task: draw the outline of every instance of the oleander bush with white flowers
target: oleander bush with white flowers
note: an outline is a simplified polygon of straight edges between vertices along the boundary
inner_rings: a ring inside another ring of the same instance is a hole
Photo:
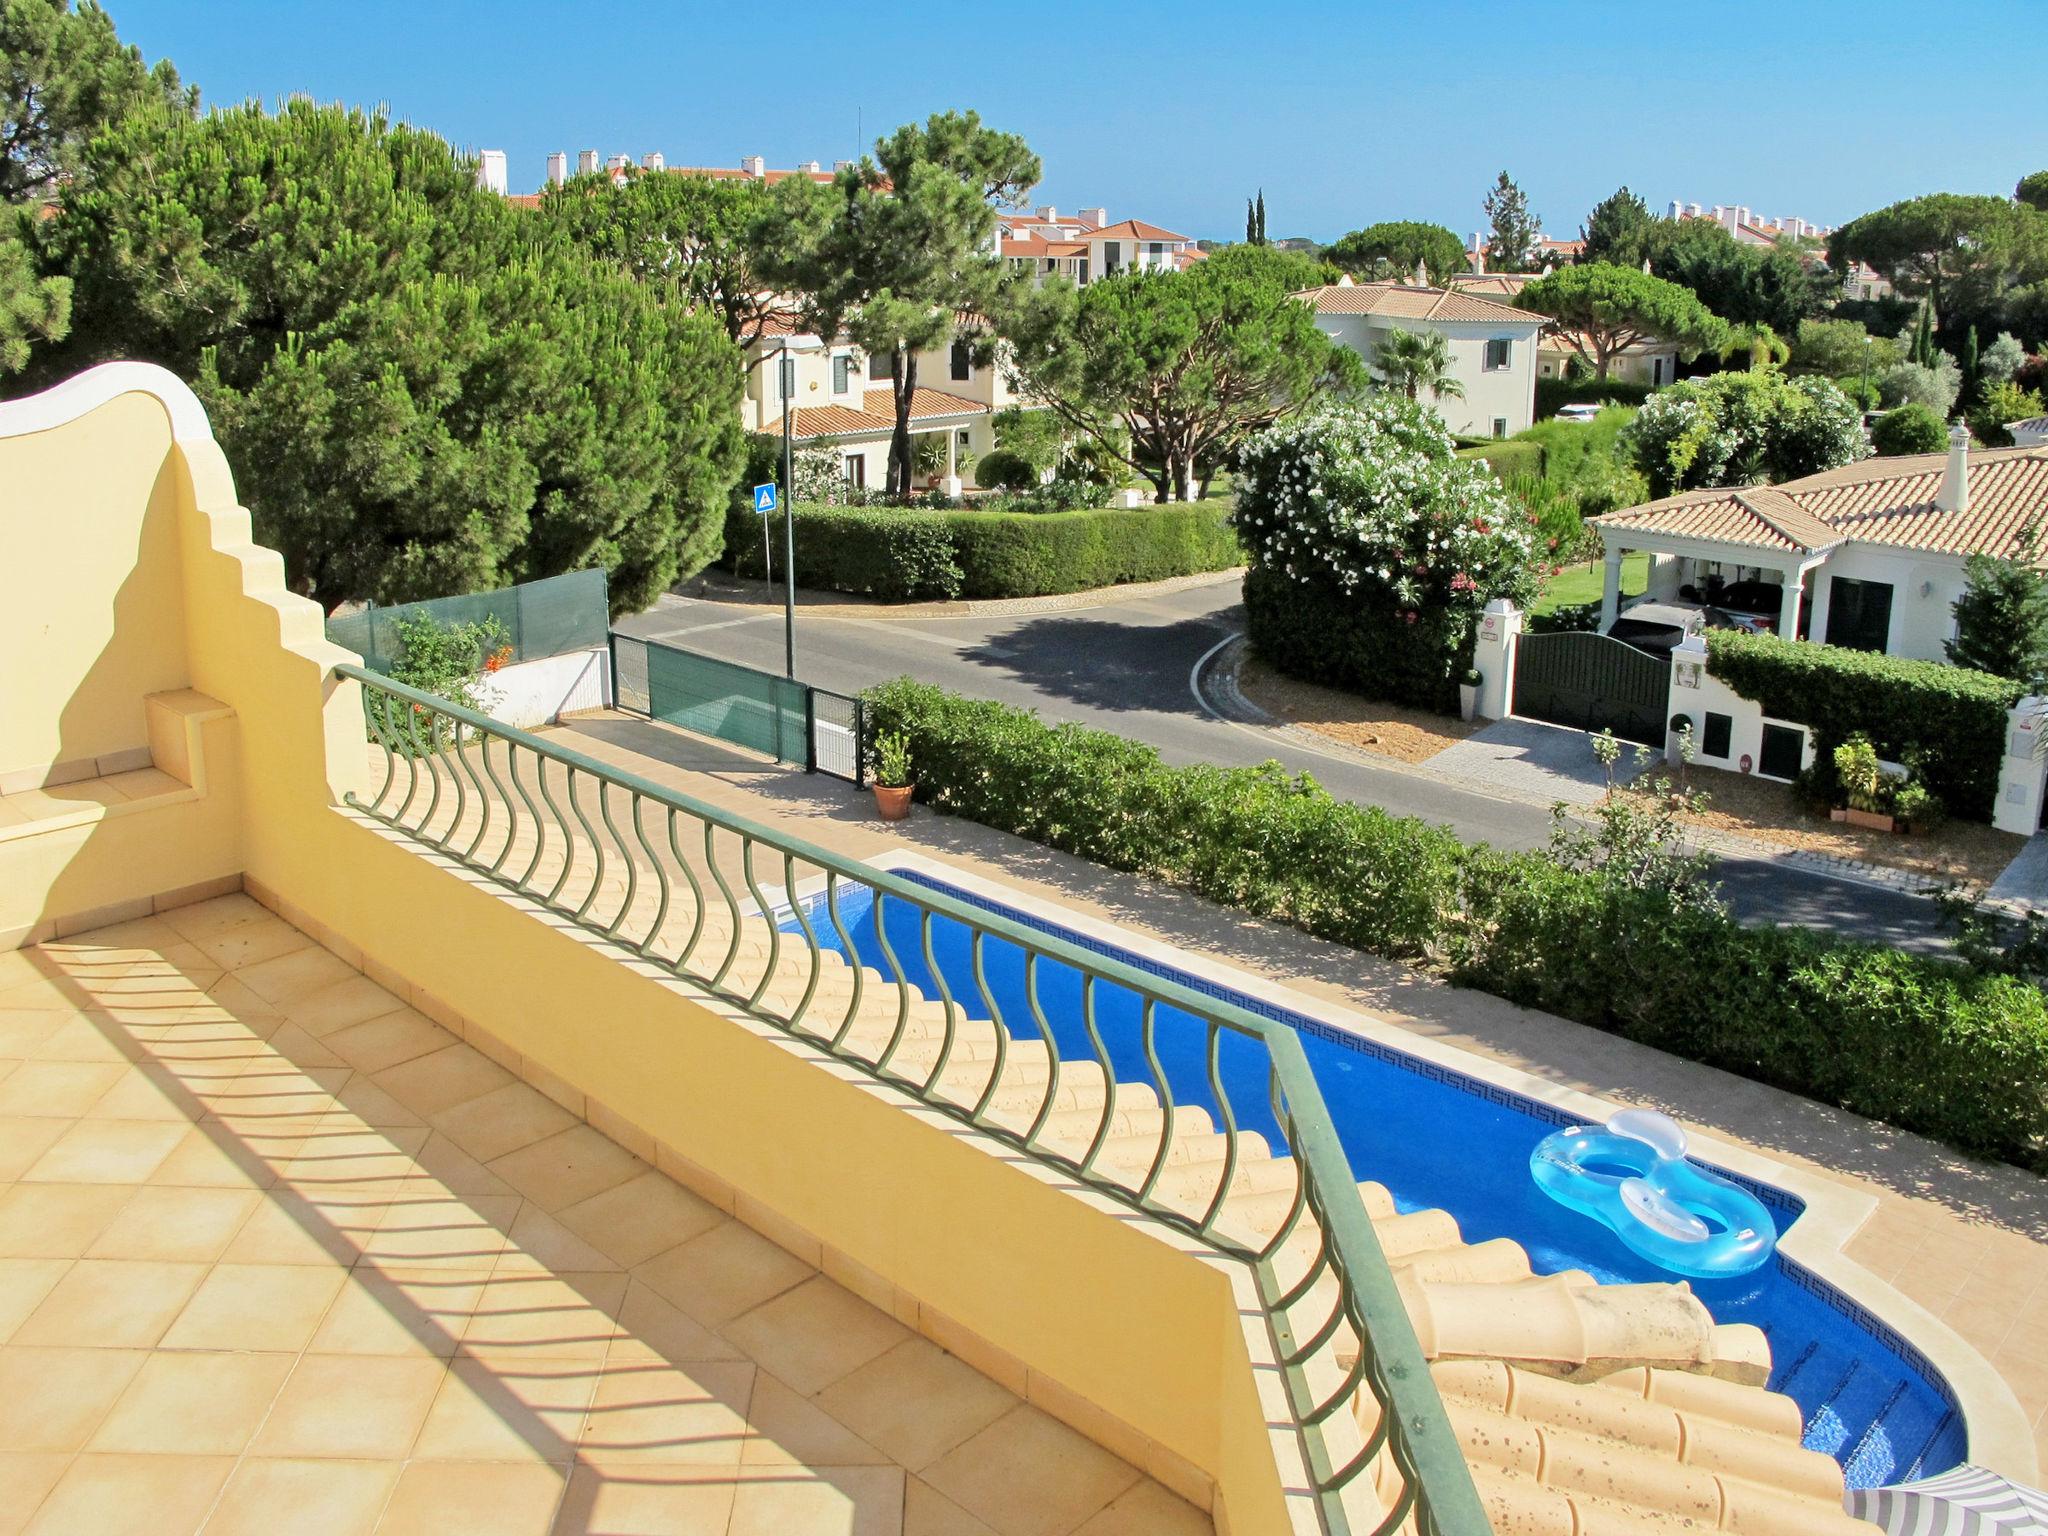
[[[1478,617],[1490,599],[1504,596],[1525,607],[1536,595],[1544,554],[1535,520],[1480,463],[1455,457],[1451,438],[1434,411],[1390,392],[1271,428],[1244,447],[1236,480],[1238,530],[1250,563],[1244,588],[1249,636],[1259,655],[1284,672],[1374,697],[1441,711],[1456,707],[1458,681],[1471,664]]]

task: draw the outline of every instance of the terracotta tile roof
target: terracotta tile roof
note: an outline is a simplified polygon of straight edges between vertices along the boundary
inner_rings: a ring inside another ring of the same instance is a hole
[[[1385,282],[1331,285],[1305,290],[1296,296],[1309,300],[1320,314],[1356,314],[1447,321],[1510,322],[1541,326],[1542,317],[1484,297],[1451,290]]]
[[[1122,240],[1134,240],[1191,243],[1193,238],[1133,219],[1088,231],[1087,239],[1112,238]]]
[[[804,176],[821,185],[830,184],[835,180],[835,173],[822,170],[814,172],[794,169],[766,169],[759,178],[740,167],[704,167],[670,166],[663,168],[670,174],[699,177],[717,180],[761,180],[771,185],[795,176]]]
[[[1088,254],[1085,241],[1046,238],[1039,236],[1005,236],[1001,252],[1007,256],[1065,257]]]
[[[792,436],[801,439],[894,432],[893,392],[886,387],[864,391],[860,408],[841,405],[799,407],[794,414]],[[912,394],[911,421],[956,416],[989,414],[991,407],[975,400],[920,386]]]
[[[1511,299],[1536,278],[1536,274],[1514,273],[1468,273],[1452,275],[1449,286],[1455,291],[1475,295]]]
[[[2022,420],[2004,423],[2008,430],[2015,433],[2023,432],[2048,433],[2048,415],[2041,415]]]
[[[528,194],[506,194],[504,200],[509,205],[529,210],[534,210],[540,207],[542,199],[538,192]]]
[[[2011,556],[2028,524],[2048,516],[2048,447],[1972,451],[1968,471],[1968,507],[1960,511],[1941,510],[1933,501],[1945,469],[1947,454],[1877,458],[1778,486],[1690,492],[1593,519],[1598,525],[1786,551],[1815,551],[1850,541],[1949,555],[1985,554]]]

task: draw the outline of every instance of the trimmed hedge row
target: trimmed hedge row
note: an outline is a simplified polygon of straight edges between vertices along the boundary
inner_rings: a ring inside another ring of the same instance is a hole
[[[1563,869],[1543,857],[1465,845],[1448,829],[1334,799],[1310,778],[1263,768],[1167,767],[1152,748],[1089,727],[1046,725],[1032,713],[900,679],[868,694],[870,729],[908,737],[918,799],[938,808],[1382,956],[1437,966],[1454,981],[1944,1140],[1964,1150],[2040,1167],[2048,1137],[2048,1000],[2030,984],[1941,961],[1793,929],[1745,928],[1716,913],[1684,910],[1612,881]]]
[[[1455,451],[1458,457],[1484,461],[1496,477],[1504,481],[1515,475],[1542,476],[1545,470],[1545,445],[1539,441],[1514,438],[1485,441],[1460,447]]]
[[[1134,508],[1034,513],[797,505],[794,531],[798,580],[803,586],[894,600],[987,599],[1058,594],[1232,568],[1243,560],[1225,503],[1184,503]],[[748,509],[728,513],[725,563],[742,576],[763,574],[762,520]],[[776,569],[782,561],[782,524],[772,518]]]
[[[1835,788],[1832,749],[1853,734],[1864,733],[1886,760],[1916,760],[1919,775],[1953,815],[1988,822],[1993,811],[2010,710],[2026,689],[2018,682],[1947,664],[1724,630],[1706,632],[1710,673],[1772,716],[1808,724],[1817,738],[1816,791],[1831,794]]]
[[[1474,642],[1467,620],[1447,610],[1424,611],[1408,624],[1389,602],[1363,594],[1350,596],[1288,579],[1285,575],[1255,565],[1246,572],[1243,588],[1248,636],[1258,656],[1286,674],[1365,696],[1443,713],[1459,707],[1458,685],[1473,656]],[[1448,630],[1462,624],[1467,632],[1454,636]]]
[[[1550,418],[1566,404],[1599,404],[1614,403],[1640,405],[1655,391],[1652,385],[1610,379],[1604,383],[1596,379],[1577,381],[1555,378],[1537,378],[1535,390],[1535,412],[1539,420]]]

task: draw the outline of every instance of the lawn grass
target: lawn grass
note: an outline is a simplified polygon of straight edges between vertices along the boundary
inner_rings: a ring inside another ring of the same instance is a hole
[[[1566,567],[1559,575],[1549,579],[1530,610],[1535,613],[1546,613],[1565,606],[1599,602],[1603,596],[1604,560]],[[1647,552],[1638,551],[1624,555],[1621,588],[1623,597],[1639,595],[1646,590],[1649,559]]]

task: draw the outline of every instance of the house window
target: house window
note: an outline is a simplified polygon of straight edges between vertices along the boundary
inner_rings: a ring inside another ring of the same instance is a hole
[[[868,360],[868,380],[873,381],[885,381],[893,379],[893,354],[885,352],[871,353]]]
[[[1505,439],[1508,435],[1508,418],[1493,418],[1492,425],[1492,436],[1497,439]]]
[[[844,476],[846,483],[857,488],[865,487],[865,457],[861,455],[849,455],[843,462]]]
[[[1164,243],[1155,241],[1148,244],[1148,252],[1156,265],[1164,255]]]
[[[835,395],[842,395],[850,392],[853,363],[853,357],[849,354],[837,354],[832,361],[833,369],[832,390]]]
[[[1701,746],[1702,756],[1725,760],[1730,754],[1732,731],[1732,717],[1723,713],[1707,712],[1704,718],[1704,728]]]
[[[1830,601],[1825,636],[1825,643],[1882,654],[1887,650],[1894,589],[1891,583],[1837,577],[1830,577]]]
[[[1103,275],[1107,276],[1116,272],[1119,268],[1120,256],[1120,242],[1110,241],[1103,244]]]
[[[779,398],[786,400],[793,398],[796,392],[796,363],[794,359],[785,357],[780,359],[778,372],[779,376]]]
[[[1664,384],[1665,360],[1660,357],[1653,360],[1652,371],[1652,387],[1660,387]]]
[[[1785,781],[1796,780],[1804,765],[1805,731],[1799,727],[1766,723],[1763,727],[1761,748],[1757,771],[1760,776]]]
[[[1485,343],[1483,367],[1485,371],[1495,371],[1509,368],[1511,364],[1512,338],[1492,338]]]
[[[956,381],[966,381],[972,378],[972,366],[970,350],[966,342],[956,341],[951,345],[950,360],[951,378]]]

